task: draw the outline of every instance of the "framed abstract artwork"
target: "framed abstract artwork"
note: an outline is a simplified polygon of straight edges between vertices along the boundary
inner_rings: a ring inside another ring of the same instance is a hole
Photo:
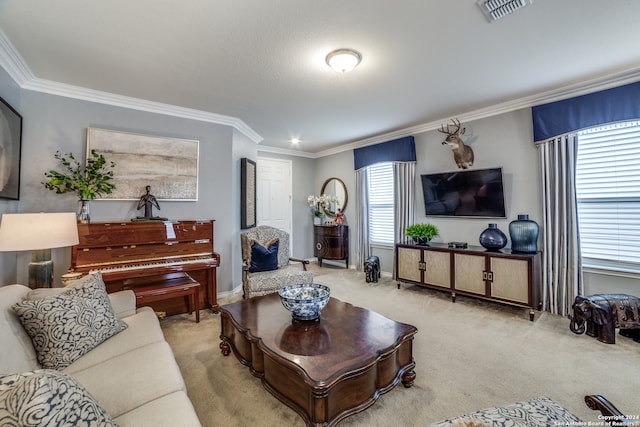
[[[198,181],[199,141],[193,140],[154,136],[94,128],[87,128],[87,154],[93,150],[103,155],[107,160],[115,163],[113,183],[116,187],[111,194],[100,197],[104,200],[137,200],[146,192],[146,186],[150,186],[150,192],[159,200],[186,201],[198,201]]]
[[[6,199],[19,200],[20,180],[21,143],[22,127],[22,116],[3,99],[0,97],[0,198]]]
[[[251,228],[256,226],[256,163],[250,159],[242,158],[241,161],[241,229]]]

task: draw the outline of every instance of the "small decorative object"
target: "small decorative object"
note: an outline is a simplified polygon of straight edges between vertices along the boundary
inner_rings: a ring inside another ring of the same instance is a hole
[[[108,162],[103,155],[91,150],[83,169],[72,153],[64,155],[57,151],[54,157],[59,160],[64,168],[64,173],[53,170],[44,173],[47,181],[42,183],[47,189],[52,190],[59,194],[73,192],[78,196],[79,201],[78,222],[83,223],[90,223],[90,216],[89,201],[105,194],[109,194],[115,189],[115,185],[111,182],[113,178],[113,169],[116,164],[112,161]]]
[[[337,196],[325,195],[324,194],[319,196],[312,195],[308,196],[307,201],[308,206],[312,209],[312,212],[314,216],[314,225],[322,225],[324,216],[324,207],[329,203],[334,203],[338,201]]]
[[[314,284],[300,284],[284,286],[278,292],[282,303],[285,308],[292,312],[292,316],[294,320],[303,321],[314,321],[319,319],[321,311],[329,301],[330,295],[330,288],[326,285],[312,283]]]
[[[71,273],[66,273],[61,276],[61,282],[65,287],[68,286],[75,281],[83,277],[82,273],[78,272],[69,272]]]
[[[519,214],[516,220],[512,221],[509,225],[509,232],[511,239],[511,248],[513,252],[529,253],[533,253],[537,252],[537,242],[539,231],[539,225],[534,221],[529,219],[528,214]]]
[[[464,249],[468,248],[468,244],[465,242],[449,242],[448,245],[449,248],[457,248]]]
[[[380,264],[378,256],[371,256],[367,258],[364,264],[364,270],[366,277],[366,283],[377,282],[380,277]]]
[[[574,300],[570,322],[570,330],[576,334],[582,334],[586,331],[587,335],[594,337],[605,344],[615,344],[615,335],[616,329],[620,328],[619,335],[631,338],[636,342],[640,342],[640,320],[637,315],[640,310],[640,297],[626,294],[597,294],[588,296],[578,295]]]
[[[416,244],[421,245],[426,245],[435,237],[439,235],[439,230],[435,225],[428,223],[423,223],[419,224],[415,224],[408,226],[405,230],[405,235],[412,238]]]
[[[154,216],[152,211],[154,206],[160,210],[159,202],[158,204],[156,197],[149,193],[151,187],[147,185],[146,188],[146,193],[142,196],[141,196],[137,206],[138,210],[144,207],[144,216],[138,216],[134,221],[145,221],[152,220],[165,221],[168,219],[163,217]]]
[[[447,124],[446,130],[443,124],[438,131],[447,135],[447,136],[441,145],[447,145],[451,147],[454,155],[454,160],[459,168],[466,169],[474,164],[474,154],[472,148],[469,146],[465,145],[460,136],[465,133],[466,128],[461,128],[460,120],[452,119],[454,128],[453,132]]]
[[[336,216],[332,223],[335,225],[344,225],[345,221],[344,215],[342,211],[339,208],[336,213]]]
[[[497,228],[497,224],[493,223],[489,223],[487,228],[481,233],[479,237],[479,241],[482,246],[488,250],[493,251],[497,251],[505,247],[507,243],[507,237],[502,231]]]

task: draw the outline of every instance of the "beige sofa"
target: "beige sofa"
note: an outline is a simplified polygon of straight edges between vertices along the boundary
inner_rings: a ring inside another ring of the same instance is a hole
[[[126,328],[107,339],[63,369],[46,371],[58,376],[71,377],[71,381],[77,381],[118,426],[201,426],[187,393],[182,376],[171,349],[165,340],[158,320],[153,310],[147,307],[136,309],[133,291],[124,291],[108,295],[115,316],[126,323]],[[25,299],[31,290],[23,285],[0,286],[0,377],[9,378],[11,374],[40,370],[41,366],[30,336],[26,331],[12,306]],[[2,407],[0,407],[0,418],[2,418]],[[4,392],[0,386],[0,395]]]

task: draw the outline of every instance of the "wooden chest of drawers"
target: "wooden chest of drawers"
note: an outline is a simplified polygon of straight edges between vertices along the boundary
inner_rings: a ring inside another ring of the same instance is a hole
[[[349,266],[349,239],[348,226],[342,225],[338,226],[328,225],[316,225],[314,228],[314,242],[315,246],[314,253],[318,260],[319,265],[322,266],[323,259],[336,260],[345,260],[347,269]]]

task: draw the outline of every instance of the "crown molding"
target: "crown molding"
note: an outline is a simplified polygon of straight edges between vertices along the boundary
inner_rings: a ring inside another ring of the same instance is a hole
[[[155,113],[224,125],[233,127],[257,144],[264,139],[240,119],[208,112],[108,93],[36,78],[2,30],[0,28],[0,64],[21,88],[65,97]],[[640,68],[636,67],[624,71],[576,83],[555,89],[455,115],[461,121],[473,121],[521,109],[591,93],[635,82],[640,80]],[[437,120],[369,137],[316,153],[261,145],[258,150],[264,152],[315,159],[411,135],[423,133],[437,129],[443,122],[447,122],[450,118]]]
[[[6,70],[9,75],[20,87],[35,77],[20,55],[6,36],[6,35],[0,28],[0,65]]]
[[[24,89],[70,98],[153,113],[166,115],[230,126],[242,133],[254,142],[259,143],[263,138],[238,118],[167,104],[114,94],[37,78],[34,78],[20,86]]]
[[[35,77],[28,66],[1,29],[0,30],[0,65],[7,71],[10,76],[22,89],[40,92],[75,99],[119,107],[201,121],[229,126],[234,128],[256,143],[260,143],[264,139],[240,119],[233,117],[167,104],[114,94],[56,82]]]
[[[640,80],[640,69],[636,67],[617,73],[569,85],[530,96],[520,98],[460,114],[454,116],[462,122],[478,120],[526,108],[579,96],[636,82]],[[378,135],[346,144],[327,150],[316,153],[316,158],[323,157],[343,152],[412,135],[419,134],[438,129],[444,122],[448,122],[451,118],[442,118],[442,119]]]
[[[314,158],[322,157],[315,153],[309,152],[290,149],[287,149],[269,146],[263,145],[258,146],[258,153],[262,152],[278,154],[309,158],[316,159]]]

